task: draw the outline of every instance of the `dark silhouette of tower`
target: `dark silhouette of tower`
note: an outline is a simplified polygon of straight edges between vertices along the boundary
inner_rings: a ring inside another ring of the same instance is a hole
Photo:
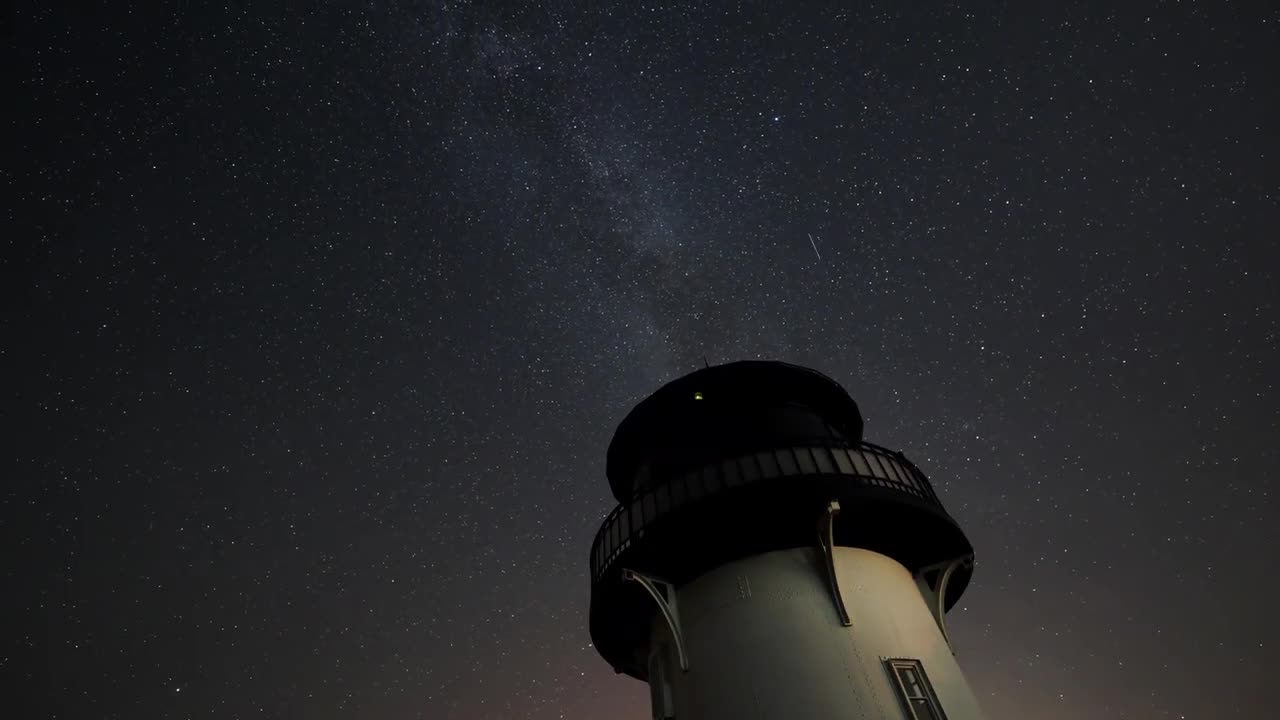
[[[926,476],[901,454],[863,441],[863,421],[856,403],[838,383],[816,371],[780,362],[745,361],[705,368],[667,384],[637,405],[620,424],[607,453],[607,476],[618,505],[604,520],[592,546],[590,631],[597,650],[617,671],[650,683],[654,718],[791,720],[899,718],[967,720],[983,717],[950,647],[944,616],[968,585],[973,565],[973,547],[941,504]]]

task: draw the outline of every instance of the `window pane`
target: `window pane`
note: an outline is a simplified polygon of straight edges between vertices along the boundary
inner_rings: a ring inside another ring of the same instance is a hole
[[[790,449],[782,449],[775,452],[781,474],[785,476],[793,476],[799,474],[799,470],[795,458]]]
[[[916,492],[922,492],[919,482],[915,479],[908,467],[901,461],[895,459],[894,469],[902,482],[911,488]]]
[[[743,483],[738,468],[736,460],[726,460],[721,463],[721,469],[726,487],[734,487]]]
[[[849,454],[847,450],[843,448],[833,448],[832,450],[837,466],[842,474],[850,475],[854,474],[854,468],[849,458]]]
[[[913,669],[909,667],[899,667],[899,675],[908,698],[918,698],[925,697],[917,676]]]
[[[800,472],[804,474],[816,474],[817,468],[809,448],[805,447],[795,447],[793,451],[797,459]]]
[[[918,660],[907,660],[900,659],[886,661],[897,682],[893,685],[915,720],[942,720],[943,716],[937,704],[936,697]]]
[[[693,500],[705,497],[706,492],[702,485],[701,473],[697,471],[692,471],[685,474],[684,478],[684,482],[689,492],[689,499]]]
[[[755,455],[747,455],[738,459],[742,474],[745,483],[752,483],[760,480],[760,470]]]
[[[890,478],[900,484],[908,487],[912,487],[900,469],[896,460],[892,458],[881,458],[882,462],[885,466]]]
[[[935,712],[931,702],[926,699],[914,699],[910,701],[917,720],[940,720],[938,716]]]
[[[708,493],[717,492],[723,489],[723,484],[718,475],[718,465],[707,465],[703,470],[703,480],[704,484],[708,489]]]
[[[880,461],[880,458],[873,453],[866,453],[867,461],[871,469],[873,475],[880,478],[887,478],[887,475]]]
[[[857,475],[866,476],[871,474],[865,458],[865,454],[859,450],[850,450],[850,457]]]
[[[913,488],[895,459],[890,458],[881,459],[885,466],[891,480],[900,485],[913,490]]]
[[[827,448],[819,447],[813,447],[812,451],[818,472],[825,474],[833,474],[836,472],[831,455]]]
[[[919,470],[911,466],[908,466],[904,464],[903,469],[908,475],[910,477],[913,484],[923,489],[925,485],[925,481]]]
[[[780,476],[780,471],[773,453],[761,452],[756,455],[761,467],[762,474],[764,478],[774,478]]]

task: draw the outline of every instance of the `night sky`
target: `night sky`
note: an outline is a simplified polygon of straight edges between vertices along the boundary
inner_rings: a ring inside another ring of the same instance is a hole
[[[2,298],[1,671],[15,718],[426,718],[431,720],[647,718],[648,689],[600,660],[587,633],[589,543],[612,502],[604,477],[605,448],[619,419],[660,384],[708,363],[764,357],[813,366],[843,383],[864,410],[868,440],[903,450],[926,472],[978,551],[974,582],[949,620],[961,663],[991,718],[1273,718],[1280,655],[1280,389],[1280,10],[1272,3],[1022,4],[1009,8],[889,3],[861,10],[782,3],[723,9],[637,4],[329,3],[317,8],[190,4],[168,10],[17,8],[5,26]]]

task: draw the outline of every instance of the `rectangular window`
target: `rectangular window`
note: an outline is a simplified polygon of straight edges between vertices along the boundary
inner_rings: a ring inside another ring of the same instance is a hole
[[[727,460],[722,462],[721,468],[725,483],[729,487],[733,487],[742,484],[742,479],[740,475],[736,460]]]
[[[779,449],[775,453],[782,476],[793,476],[799,474],[799,470],[796,462],[795,457],[790,449]]]
[[[761,452],[756,455],[760,463],[763,478],[774,478],[779,476],[779,470],[775,456],[770,452]]]
[[[908,486],[917,493],[922,494],[919,484],[915,479],[907,466],[899,459],[895,458],[894,466],[894,470],[904,484]]]
[[[860,450],[850,450],[850,457],[857,475],[864,477],[870,475],[870,470],[866,462],[865,454]]]
[[[912,491],[916,490],[915,486],[911,483],[905,472],[896,459],[889,459],[886,464],[887,469],[894,480]]]
[[[685,485],[688,490],[688,496],[690,501],[698,499],[706,496],[706,491],[702,484],[701,475],[700,471],[690,471],[684,474],[684,481]]]
[[[871,468],[872,473],[875,477],[883,479],[888,479],[888,476],[884,468],[876,454],[872,453],[866,453],[865,456],[867,461]]]
[[[809,475],[816,474],[817,467],[809,448],[805,447],[798,447],[793,448],[798,464],[800,473]]]
[[[666,514],[670,511],[670,496],[668,484],[662,484],[655,489],[656,505],[656,515],[659,516]]]
[[[926,676],[919,660],[909,659],[889,659],[884,661],[898,694],[906,709],[910,720],[946,720],[935,693]]]
[[[760,480],[760,468],[754,455],[748,455],[739,458],[739,463],[745,483],[749,484]]]
[[[818,472],[824,474],[834,474],[836,471],[828,448],[822,447],[811,448]]]
[[[843,448],[833,448],[832,451],[841,474],[850,475],[854,475],[854,469],[849,458],[849,452]]]
[[[704,485],[708,490],[708,494],[718,492],[724,488],[718,475],[718,466],[713,464],[703,467],[703,481]]]

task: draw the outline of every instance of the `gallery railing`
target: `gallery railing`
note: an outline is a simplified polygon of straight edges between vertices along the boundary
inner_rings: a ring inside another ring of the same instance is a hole
[[[754,452],[712,463],[676,476],[634,497],[630,502],[617,506],[606,518],[596,536],[591,553],[591,580],[596,583],[635,539],[643,537],[646,529],[662,518],[699,500],[724,491],[791,476],[848,476],[851,481],[905,493],[942,508],[926,476],[900,453],[868,443],[863,443],[855,447],[809,445]]]

